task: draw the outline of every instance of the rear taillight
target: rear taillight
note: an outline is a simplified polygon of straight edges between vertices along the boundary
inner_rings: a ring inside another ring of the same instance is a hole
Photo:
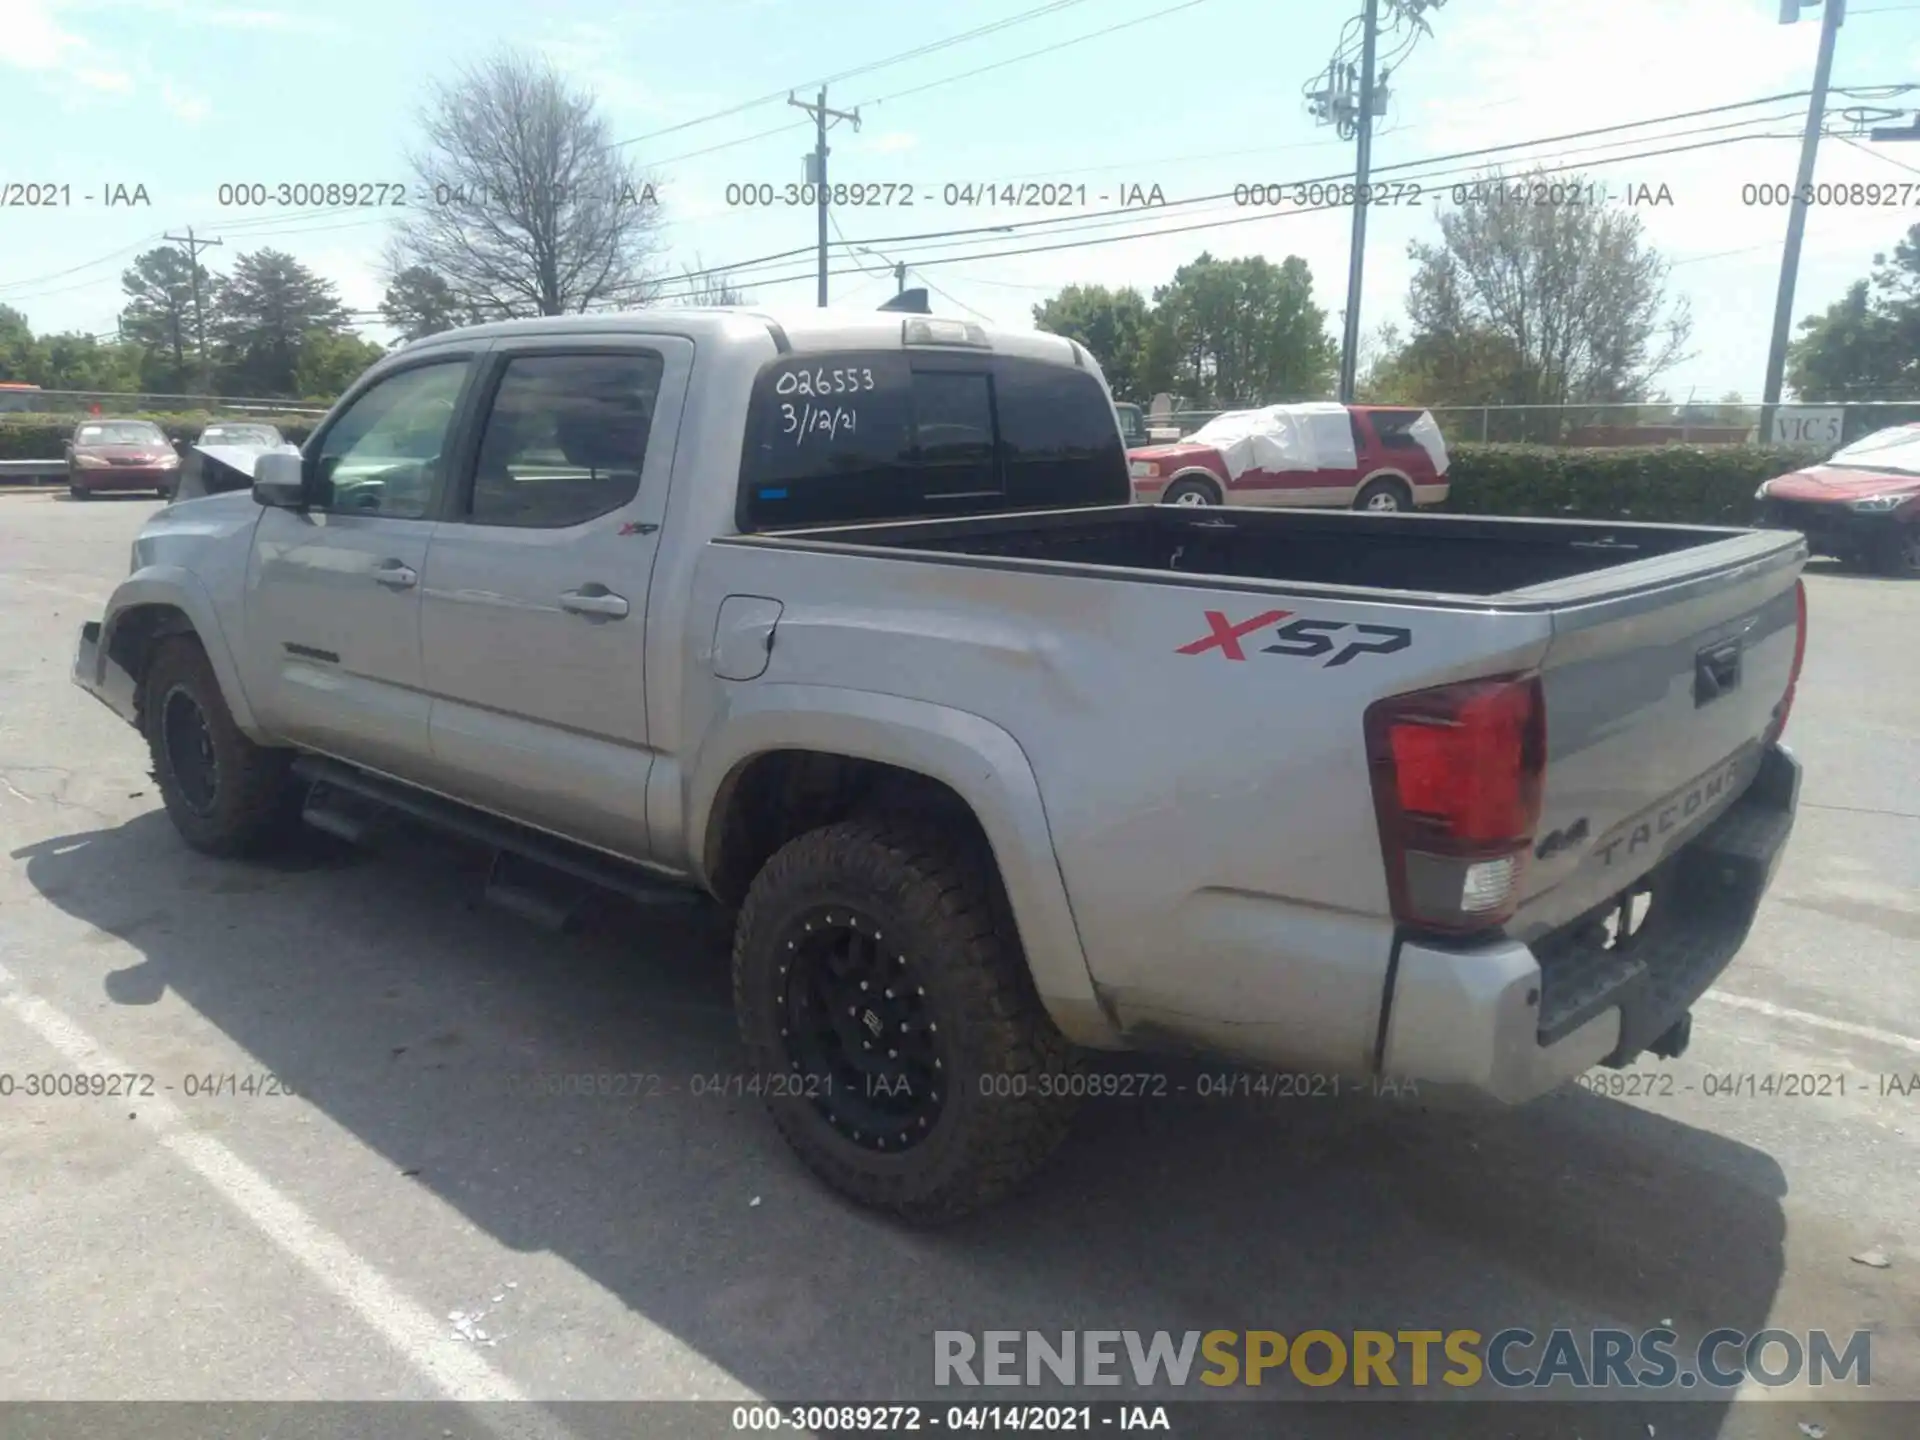
[[[1796,637],[1789,677],[1784,695],[1775,709],[1770,735],[1772,741],[1777,741],[1784,732],[1792,707],[1804,660],[1808,625],[1806,593],[1803,579],[1796,581],[1795,593],[1796,609]]]
[[[1365,724],[1370,768],[1393,912],[1401,923],[1452,932],[1483,930],[1504,923],[1517,907],[1523,873],[1540,815],[1546,748],[1544,697],[1537,675],[1465,682],[1383,699],[1367,709]]]

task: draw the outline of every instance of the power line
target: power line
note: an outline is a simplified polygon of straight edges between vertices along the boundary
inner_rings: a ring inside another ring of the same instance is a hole
[[[971,30],[936,41],[837,73],[786,86],[750,100],[615,143],[609,148],[618,149],[642,143],[784,99],[799,90],[823,87],[929,54],[1081,4],[1087,0],[1050,0],[1050,2]]]
[[[1865,154],[1910,173],[1920,174],[1920,168],[1872,149],[1868,146],[1849,137],[1830,132],[1833,138]]]
[[[1179,3],[1142,16],[979,67],[969,71],[935,80],[862,103],[871,107],[980,75],[1075,46],[1185,10],[1207,2],[1207,0],[1184,0]]]
[[[993,249],[915,259],[914,269],[940,264],[966,263],[1057,251],[1220,228],[1227,226],[1346,209],[1343,204],[1329,203],[1297,207],[1269,214],[1264,213],[1129,233],[1011,249]],[[1592,168],[1598,166],[1728,146],[1752,140],[1793,138],[1787,133],[1724,136],[1692,144],[1657,148],[1628,154],[1585,159],[1558,166],[1540,166],[1529,173],[1549,175]],[[756,278],[750,283],[771,287],[812,277],[811,270],[791,274]],[[1476,173],[1477,167],[1461,166],[1418,176],[1422,181]],[[836,275],[866,273],[855,267],[831,272]]]
[[[861,102],[856,108],[878,105],[970,78],[1106,36],[1203,3],[1208,0],[1184,0],[1182,3],[1025,53],[970,70]],[[658,168],[684,160],[701,157],[799,129],[804,122],[793,122],[677,155],[647,162],[651,167]],[[760,105],[764,100],[754,100],[737,107],[644,136],[616,143],[620,146],[632,144],[712,119],[722,118]],[[890,62],[876,62],[874,68]]]
[[[1517,149],[1557,143],[1562,141],[1644,128],[1708,115],[1721,114],[1804,97],[1811,93],[1805,89],[1757,97],[1747,100],[1651,117],[1552,136],[1430,157],[1389,167],[1375,167],[1383,172],[1459,158],[1508,152]],[[255,235],[323,233],[334,229],[353,228],[366,224],[381,223],[398,217],[371,216],[339,226],[305,227],[301,222],[349,213],[349,206],[332,210],[321,210],[294,217],[294,225],[279,224],[282,217],[263,217],[239,220],[227,226],[230,231],[257,225],[267,226],[254,231]],[[158,240],[159,235],[152,235],[99,257],[64,270],[0,283],[0,292],[9,291],[59,278],[112,262]],[[1874,98],[1886,98],[1920,88],[1913,84],[1893,84],[1878,86],[1834,87],[1834,93],[1856,98],[1870,95]],[[1062,216],[1025,222],[1012,222],[1007,225],[973,227],[973,233],[1021,229],[1062,223]],[[1168,207],[1190,205],[1207,201],[1231,198],[1231,191],[1217,194],[1169,202]],[[811,247],[799,247],[758,257],[759,261],[773,261],[804,253]],[[1090,212],[1086,215],[1064,218],[1085,220],[1104,215],[1138,213],[1122,209]],[[1340,178],[1336,176],[1324,176],[1309,180],[1274,182],[1282,185],[1318,183]],[[1287,146],[1265,150],[1223,153],[1229,154],[1270,153],[1309,146]],[[935,238],[968,233],[966,229],[926,232]],[[876,243],[892,243],[921,237],[917,236],[885,237]],[[799,128],[796,124],[777,128],[783,130]],[[747,261],[741,265],[754,264],[758,261]],[[715,270],[695,274],[719,273]]]
[[[907,246],[974,235],[1008,234],[1038,231],[1048,234],[1067,234],[1150,221],[1150,217],[1138,207],[1123,207],[998,225],[963,227],[881,236],[868,240],[848,241],[849,244]],[[1416,159],[1378,168],[1381,173],[1416,170],[1457,160],[1475,159],[1484,154],[1553,144],[1568,136],[1548,136],[1525,141]],[[1665,135],[1637,137],[1605,143],[1597,149],[1644,140],[1672,140],[1729,129],[1730,123],[1693,128]],[[1227,191],[1170,201],[1166,205],[1153,207],[1154,215],[1178,208],[1234,200],[1235,192]],[[797,247],[725,266],[728,271],[755,268],[806,253],[810,247]],[[1344,178],[1344,171],[1267,183],[1280,190],[1336,182]],[[1686,116],[1682,115],[1649,119],[1622,126],[1601,127],[1601,131],[1571,132],[1580,135],[1639,128]],[[1689,146],[1670,151],[1662,150],[1621,157],[1595,156],[1590,163],[1597,164],[1699,148]],[[1222,223],[1245,223],[1295,211],[1267,211],[1264,206],[1261,213]],[[1773,123],[1791,116],[1777,115],[1754,117],[1731,123],[1735,125]],[[1771,133],[1726,137],[1731,140],[1783,138]],[[1521,157],[1524,162],[1531,159],[1558,159],[1568,152],[1538,157]],[[1412,179],[1425,179],[1425,175],[1414,175]]]

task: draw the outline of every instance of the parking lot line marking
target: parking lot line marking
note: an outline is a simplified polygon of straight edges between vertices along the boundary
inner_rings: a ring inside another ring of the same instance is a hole
[[[253,1224],[277,1248],[337,1296],[449,1399],[464,1403],[528,1400],[519,1387],[461,1342],[452,1339],[439,1321],[222,1143],[195,1129],[177,1106],[156,1095],[138,1100],[137,1121]],[[13,973],[0,964],[0,1004],[78,1070],[103,1073],[133,1073],[54,1006],[21,990]]]
[[[1733,1008],[1748,1010],[1771,1018],[1787,1020],[1920,1053],[1920,1038],[1781,1006],[1756,998],[1709,989],[1701,998]]]

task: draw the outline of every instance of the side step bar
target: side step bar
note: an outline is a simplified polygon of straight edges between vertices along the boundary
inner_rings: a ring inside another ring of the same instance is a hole
[[[680,885],[592,849],[322,757],[302,756],[293,763],[294,774],[312,784],[302,816],[310,825],[355,843],[366,841],[378,824],[378,810],[392,810],[425,824],[490,847],[497,852],[489,877],[488,898],[533,920],[559,927],[574,907],[553,893],[569,891],[560,876],[620,894],[642,905],[689,906],[709,903],[706,893],[688,885]]]

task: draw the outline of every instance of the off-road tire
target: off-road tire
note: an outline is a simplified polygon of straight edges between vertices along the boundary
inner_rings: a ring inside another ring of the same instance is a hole
[[[148,742],[154,776],[171,820],[189,847],[219,858],[241,858],[270,853],[298,827],[301,788],[290,772],[293,752],[256,745],[238,730],[206,653],[196,637],[181,635],[164,639],[147,669],[141,688],[141,725]],[[191,702],[204,718],[216,766],[211,805],[196,808],[185,793],[165,737],[165,719],[171,699],[177,694]]]
[[[949,1222],[1008,1197],[1038,1170],[1067,1133],[1077,1106],[1072,1079],[1080,1070],[1080,1053],[1057,1031],[1036,992],[989,857],[962,838],[912,819],[876,813],[816,829],[782,846],[753,881],[736,923],[732,970],[735,1008],[752,1075],[773,1078],[790,1073],[793,1062],[783,1038],[786,934],[801,916],[824,904],[860,911],[907,955],[951,1054],[948,1093],[927,1137],[901,1154],[877,1154],[844,1136],[806,1094],[766,1094],[775,1125],[805,1164],[828,1185],[857,1202],[926,1226]]]
[[[1172,482],[1163,493],[1160,503],[1171,505],[1188,504],[1213,506],[1223,504],[1223,498],[1217,485],[1209,481],[1195,478],[1186,478]],[[1185,499],[1188,495],[1198,496],[1195,500]]]

